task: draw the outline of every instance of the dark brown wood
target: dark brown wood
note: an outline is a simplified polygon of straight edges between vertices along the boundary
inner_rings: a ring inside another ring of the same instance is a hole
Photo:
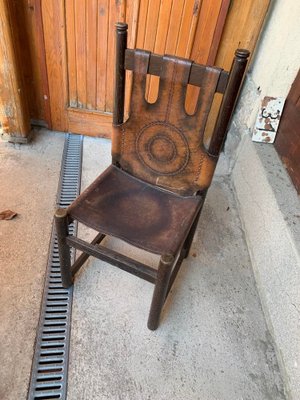
[[[283,113],[276,138],[275,147],[283,162],[294,184],[299,195],[300,193],[300,69],[287,97]]]
[[[205,199],[206,195],[206,192],[205,192],[201,194],[203,201],[202,199],[202,204],[200,209],[199,209],[198,213],[195,217],[195,219],[188,234],[186,238],[182,249],[184,258],[187,258],[189,255],[190,250],[193,240],[195,232],[197,228],[199,219],[201,214]]]
[[[55,221],[57,237],[59,253],[62,282],[63,287],[68,288],[73,284],[73,279],[71,269],[70,248],[66,241],[68,234],[68,217],[67,210],[61,208],[56,210],[55,217]]]
[[[231,117],[241,85],[250,52],[244,49],[237,49],[235,53],[235,57],[232,65],[226,90],[223,97],[221,105],[216,123],[210,143],[209,148],[209,153],[213,155],[218,156],[222,148],[223,144],[225,140],[227,131]]]
[[[191,70],[189,79],[188,83],[195,86],[201,87],[205,75],[205,71],[206,67],[199,64],[193,63]],[[163,56],[152,53],[151,54],[149,62],[148,74],[159,76],[161,75],[162,66],[163,62]],[[228,81],[229,73],[225,71],[221,71],[219,81],[216,90],[216,92],[220,93],[224,93]],[[126,49],[125,54],[125,68],[128,70],[134,70],[134,49]]]
[[[124,69],[125,52],[127,45],[127,35],[128,25],[124,23],[116,23],[116,52],[115,75],[115,84],[114,101],[113,120],[113,124],[117,125],[123,123],[124,115],[124,108],[125,86],[125,67]]]
[[[175,280],[180,269],[182,263],[185,257],[185,253],[184,249],[182,249],[178,258],[175,265],[172,270],[169,281],[166,295],[165,300],[166,300],[172,287]]]
[[[220,150],[240,86],[249,53],[245,50],[237,50],[230,75],[217,68],[193,64],[190,60],[171,56],[158,56],[143,50],[126,50],[127,24],[117,24],[117,53],[114,124],[112,147],[112,164],[65,210],[56,214],[63,281],[68,283],[90,255],[98,258],[132,274],[155,284],[148,322],[148,328],[154,330],[158,327],[161,311],[182,264],[183,259],[188,256],[207,191],[212,178]],[[144,250],[161,255],[158,270],[118,253],[99,244],[105,235],[116,237]],[[225,93],[214,136],[211,143],[211,155],[204,147],[203,138],[208,116],[217,90]],[[72,236],[67,236],[67,221],[76,220],[99,232],[91,244]],[[129,117],[124,124],[124,84],[125,74],[124,61],[133,72],[132,91]],[[149,72],[160,76],[158,99],[153,104],[145,100],[146,79]],[[185,105],[186,93],[188,82],[201,86],[199,98],[193,115],[188,114]],[[71,277],[69,265],[69,245],[83,252],[71,268]]]
[[[155,286],[152,299],[148,321],[147,327],[151,330],[156,330],[158,326],[161,312],[163,306],[166,298],[169,282],[170,277],[172,269],[172,265],[174,264],[174,256],[170,255],[162,255],[159,263],[157,280]]]
[[[148,282],[153,283],[155,282],[157,274],[156,270],[144,264],[125,256],[101,245],[96,246],[85,242],[81,239],[70,236],[66,239],[68,246],[71,246],[88,254],[111,264],[123,270],[148,281]]]
[[[89,255],[90,254],[84,253],[82,253],[76,260],[73,264],[71,268],[72,276],[74,276],[78,271],[87,259],[88,259]],[[91,243],[92,245],[99,244],[106,236],[105,234],[99,233],[93,240]]]

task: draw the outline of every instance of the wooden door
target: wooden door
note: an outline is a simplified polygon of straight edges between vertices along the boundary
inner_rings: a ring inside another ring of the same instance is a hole
[[[285,165],[299,195],[300,193],[300,69],[287,97],[284,109],[275,142],[275,147]]]
[[[214,63],[230,0],[77,0],[41,0],[41,6],[47,71],[49,86],[51,121],[53,129],[97,136],[110,137],[112,116],[114,69],[114,26],[117,21],[127,22],[129,26],[128,39],[128,47],[143,48],[160,54],[167,53],[193,59],[199,63]],[[154,77],[149,79],[148,90],[149,99],[155,98],[158,82]],[[191,90],[189,96],[191,104],[198,93]]]

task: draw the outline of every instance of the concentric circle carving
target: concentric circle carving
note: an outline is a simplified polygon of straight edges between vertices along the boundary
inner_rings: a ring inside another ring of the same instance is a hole
[[[173,125],[166,122],[154,122],[143,127],[139,132],[136,138],[136,151],[140,160],[147,168],[160,175],[175,175],[182,171],[187,165],[189,158],[189,149],[187,140],[184,135],[183,132]]]

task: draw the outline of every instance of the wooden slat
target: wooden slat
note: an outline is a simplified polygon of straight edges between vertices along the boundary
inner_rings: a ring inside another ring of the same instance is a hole
[[[191,59],[196,62],[202,64],[207,64],[209,56],[219,15],[223,0],[215,0],[213,3],[209,0],[203,0],[199,16],[199,20],[192,48],[191,55]],[[214,60],[211,60],[213,65]]]
[[[140,1],[136,1],[132,2],[127,0],[126,5],[126,13],[125,20],[128,25],[128,39],[127,44],[128,48],[134,48],[136,47],[137,35],[137,30],[139,19]]]
[[[181,22],[176,50],[176,55],[180,57],[190,58],[191,47],[198,17],[199,11],[199,0],[196,0],[195,3],[191,1],[186,0],[185,3]],[[196,4],[196,7],[193,6]]]
[[[107,58],[106,79],[106,95],[105,112],[112,112],[113,108],[113,97],[114,75],[114,68],[115,46],[115,26],[116,22],[125,22],[126,5],[125,0],[113,1],[115,0],[110,0],[109,9],[109,22]]]
[[[154,50],[159,20],[159,13],[161,4],[161,0],[149,0],[149,3],[147,16],[145,36],[143,47],[143,49],[153,52]],[[150,102],[149,94],[151,78],[149,75],[146,82],[145,97]]]
[[[68,80],[69,102],[70,107],[77,107],[77,73],[76,50],[76,44],[75,21],[75,11],[74,0],[66,0],[65,6],[66,26],[66,34],[67,56]]]
[[[14,51],[13,42],[13,35],[11,28],[9,13],[6,1],[1,1],[0,5],[0,79],[1,83],[0,88],[0,120],[3,132],[16,141],[24,142],[30,133],[29,113],[23,84],[19,72],[19,68],[16,55]]]
[[[167,1],[162,1],[160,6],[157,27],[155,42],[153,51],[157,54],[164,54],[165,52],[166,43],[168,31],[170,15],[172,6],[172,0],[165,0]],[[158,93],[159,85],[159,78],[157,77],[151,76],[149,83],[149,88],[147,100],[148,102],[153,103],[156,101]]]
[[[192,48],[190,54],[190,58],[194,61],[200,64],[207,64],[213,42],[215,32],[222,4],[222,0],[215,0],[213,3],[209,0],[203,0],[199,12],[199,19],[192,44]],[[195,110],[199,93],[199,89],[194,87],[188,87],[185,105],[186,110],[189,114],[193,114]],[[214,60],[210,60],[213,64]]]
[[[237,48],[247,48],[252,54],[269,6],[270,0],[251,1],[247,0],[232,0],[231,3],[225,25],[220,46],[217,53],[216,64],[220,67],[226,69],[230,69],[234,53]]]
[[[107,58],[108,38],[108,33],[109,11],[109,0],[98,0],[98,21],[96,38],[97,42],[97,72],[96,95],[96,106],[97,110],[101,111],[105,111],[106,93],[106,78],[107,80],[106,71]]]
[[[82,253],[75,261],[71,267],[71,272],[73,276],[75,275],[88,258],[89,258],[89,254],[85,253]],[[98,233],[91,243],[93,245],[99,244],[106,236],[106,235],[99,233]]]
[[[138,23],[137,28],[137,34],[136,47],[140,49],[142,49],[144,45],[146,30],[146,26],[147,16],[149,5],[149,0],[139,0],[140,4],[139,11]]]
[[[207,61],[208,65],[214,65],[221,38],[225,24],[226,19],[231,1],[232,0],[222,0],[222,2],[219,13],[215,28],[214,35],[210,49],[209,54]]]
[[[87,243],[80,239],[70,236],[67,239],[67,244],[78,249],[115,266],[134,275],[144,279],[152,283],[156,283],[157,274],[157,270],[149,266],[132,259],[113,250],[105,247],[101,245],[94,245]]]
[[[67,112],[69,124],[69,131],[73,133],[83,134],[96,137],[104,137],[109,138],[111,137],[112,115],[110,114],[103,113],[92,111],[85,109],[72,108],[68,108]]]
[[[49,82],[50,101],[52,125],[54,130],[68,131],[68,126],[65,108],[68,100],[67,81],[66,79],[67,75],[67,66],[65,40],[65,29],[64,6],[63,2],[46,1],[42,1],[42,12],[45,44],[46,60]]]
[[[176,0],[178,1],[173,1],[172,6],[172,8],[170,16],[168,32],[165,50],[166,54],[175,54],[178,41],[179,31],[179,26],[180,26],[183,13],[183,11],[185,0]]]
[[[76,54],[77,66],[76,70],[77,74],[77,107],[82,108],[86,108],[87,96],[87,72],[86,68],[87,56],[86,26],[86,0],[82,0],[78,1],[75,1],[75,26]]]
[[[189,80],[189,84],[195,85],[200,87],[202,83],[205,71],[205,67],[201,65],[197,64],[193,64],[192,66]],[[159,76],[161,72],[163,57],[159,55],[155,54],[151,54],[149,63],[149,67],[148,74],[155,75]],[[216,91],[216,92],[220,93],[224,93],[228,79],[228,72],[222,70],[220,77]],[[133,56],[134,50],[130,49],[127,49],[125,55],[125,68],[129,70],[133,70],[134,66]]]
[[[87,109],[96,109],[96,97],[97,67],[97,33],[98,11],[98,7],[97,0],[88,0],[86,6],[87,18],[86,16],[87,24],[87,57],[86,61],[87,67]]]

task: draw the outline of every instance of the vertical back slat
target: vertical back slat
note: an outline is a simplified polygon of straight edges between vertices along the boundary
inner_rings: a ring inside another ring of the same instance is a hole
[[[250,52],[247,50],[242,49],[238,49],[235,53],[235,57],[231,69],[229,79],[225,93],[223,97],[219,113],[217,119],[213,134],[210,142],[209,149],[209,153],[215,156],[218,156],[221,150],[226,137],[227,130],[241,84],[244,74]]]
[[[115,24],[118,22],[124,22],[125,20],[126,3],[125,0],[121,0],[117,1],[113,0],[110,0],[109,5],[109,16],[108,37],[108,41],[109,45],[107,49],[107,56],[106,73],[107,77],[106,82],[106,99],[105,112],[113,112],[113,93],[114,77],[115,55]]]

